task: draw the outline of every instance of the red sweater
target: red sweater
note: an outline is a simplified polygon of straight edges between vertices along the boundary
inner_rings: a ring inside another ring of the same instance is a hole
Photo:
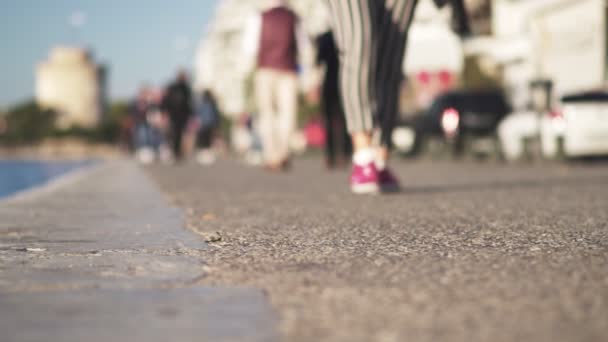
[[[266,68],[284,71],[296,71],[297,67],[297,52],[296,27],[298,19],[292,11],[284,7],[277,7],[262,13],[261,37],[258,56],[258,68]]]

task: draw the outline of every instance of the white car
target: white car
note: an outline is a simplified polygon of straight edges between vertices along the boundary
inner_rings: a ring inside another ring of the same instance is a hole
[[[608,155],[608,93],[591,93],[574,96],[565,97],[562,101],[562,123],[563,153],[568,157]]]
[[[541,115],[532,111],[514,113],[506,117],[499,126],[498,134],[504,156],[509,160],[516,160],[526,155],[526,141],[540,137],[541,154],[546,158],[554,158],[559,156],[570,157],[599,156],[608,155],[608,93],[586,93],[577,95],[564,97],[561,102],[561,110],[547,113]]]

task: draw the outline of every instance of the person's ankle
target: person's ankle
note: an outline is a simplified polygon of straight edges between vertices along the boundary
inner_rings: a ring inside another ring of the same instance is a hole
[[[358,165],[360,166],[369,164],[374,162],[375,158],[375,153],[374,149],[370,148],[364,148],[357,151],[353,154],[353,164]]]
[[[387,161],[384,159],[380,158],[376,158],[374,162],[375,162],[376,169],[379,171],[384,171],[387,167]]]
[[[387,169],[388,165],[389,154],[388,150],[385,146],[381,146],[377,148],[376,152],[375,161],[375,165],[378,171],[383,171]]]

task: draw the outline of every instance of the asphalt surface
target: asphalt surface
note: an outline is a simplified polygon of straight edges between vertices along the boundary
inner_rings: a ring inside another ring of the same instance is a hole
[[[90,169],[71,174],[49,185],[0,202],[0,342],[40,341],[51,342],[86,341],[90,342],[125,341],[277,341],[276,317],[263,292],[258,289],[235,287],[210,288],[199,285],[197,280],[206,275],[206,265],[203,253],[207,246],[201,237],[185,229],[183,212],[169,205],[157,187],[134,162],[122,161],[104,163]]]
[[[199,252],[207,266],[205,275],[196,282],[201,285],[253,287],[265,291],[280,317],[279,327],[284,341],[608,341],[608,164],[566,164],[503,165],[498,163],[400,161],[394,166],[404,185],[403,193],[384,196],[355,196],[347,193],[347,171],[329,173],[322,169],[320,159],[297,160],[293,172],[285,175],[274,175],[227,160],[206,169],[197,165],[160,166],[149,168],[148,173],[157,181],[172,203],[188,212],[188,227],[210,240],[210,248]]]

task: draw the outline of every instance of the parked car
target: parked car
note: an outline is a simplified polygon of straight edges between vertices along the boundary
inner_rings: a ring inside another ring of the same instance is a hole
[[[608,92],[586,92],[563,97],[560,102],[560,109],[547,111],[540,114],[534,111],[517,113],[508,116],[499,126],[499,136],[501,147],[507,159],[514,160],[533,154],[525,142],[536,138],[540,143],[540,151],[543,157],[548,158],[564,157],[569,158],[591,156],[608,156]]]
[[[563,151],[548,151],[546,152],[561,153],[569,157],[587,156],[608,155],[608,92],[592,92],[562,97],[562,109],[557,118],[561,120],[562,131],[555,132],[555,130],[550,131],[556,135],[542,134],[548,142],[562,140]],[[559,147],[558,143],[555,147]]]
[[[453,153],[457,155],[464,153],[464,142],[469,138],[493,138],[497,127],[502,118],[509,113],[510,109],[502,90],[460,90],[447,92],[435,98],[428,110],[412,115],[406,115],[402,116],[392,136],[394,145],[401,153],[416,154],[427,138],[440,137],[448,143]]]

